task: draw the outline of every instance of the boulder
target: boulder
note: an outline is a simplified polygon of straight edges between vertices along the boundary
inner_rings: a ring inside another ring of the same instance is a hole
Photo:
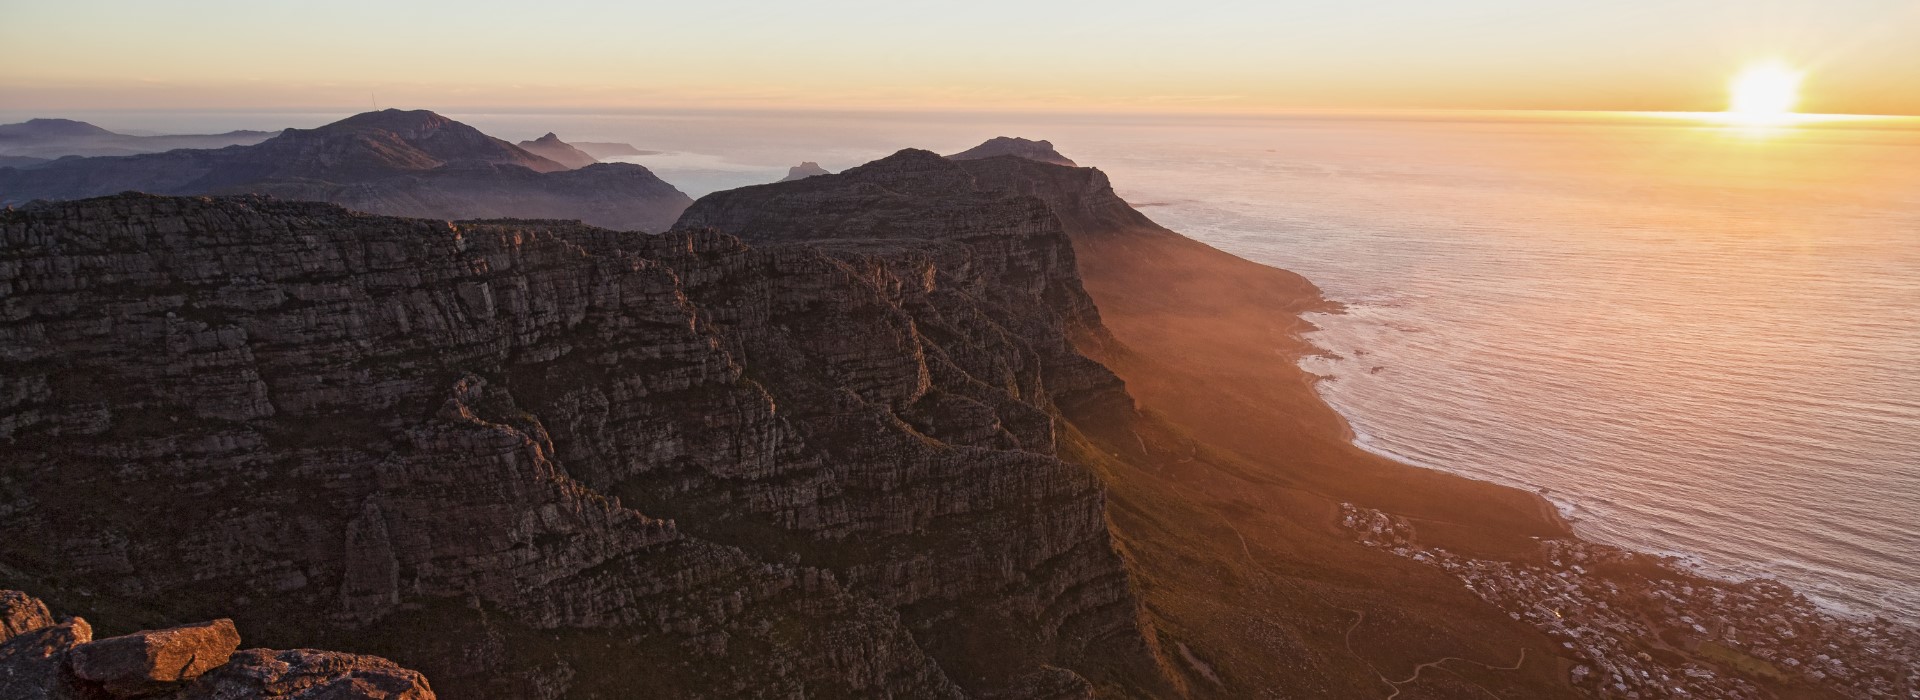
[[[5,590],[0,592],[0,645],[20,635],[53,625],[54,621],[49,611],[43,602],[21,591]]]
[[[0,698],[7,700],[42,700],[50,698],[83,697],[62,669],[68,651],[92,640],[92,629],[84,619],[74,618],[61,623],[50,624],[15,635],[0,645]],[[38,600],[27,598],[43,612],[45,607]]]
[[[239,645],[239,636],[231,620],[220,619],[209,622],[160,630],[151,630],[100,640],[75,647],[68,653],[68,666],[75,677],[100,686],[109,693],[118,696],[138,695],[167,690],[177,684],[192,681],[208,671],[227,662]]]

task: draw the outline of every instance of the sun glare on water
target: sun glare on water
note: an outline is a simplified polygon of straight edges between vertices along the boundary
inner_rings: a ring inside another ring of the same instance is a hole
[[[1768,126],[1792,123],[1796,116],[1794,110],[1799,101],[1799,91],[1804,74],[1780,63],[1771,62],[1751,66],[1735,77],[1730,85],[1730,104],[1725,116],[1733,123],[1752,126]]]

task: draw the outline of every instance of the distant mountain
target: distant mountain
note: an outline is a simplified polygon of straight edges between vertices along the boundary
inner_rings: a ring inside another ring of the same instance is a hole
[[[0,168],[13,167],[27,167],[48,162],[48,159],[23,156],[14,156],[0,155]]]
[[[371,213],[434,218],[510,218],[577,219],[607,228],[659,230],[673,222],[692,200],[639,165],[593,164],[576,170],[433,112],[390,110],[361,114],[311,130],[292,129],[259,144],[210,150],[192,149],[118,157],[69,158],[35,166],[30,170],[0,169],[0,205],[43,199],[75,199],[133,190],[157,194],[267,194],[289,199],[333,202]]]
[[[121,135],[88,123],[69,119],[35,118],[21,123],[0,125],[0,140],[33,139],[66,139],[107,137]]]
[[[538,139],[530,141],[521,141],[518,145],[525,150],[563,165],[570,169],[582,168],[599,162],[595,157],[559,139],[556,134],[550,132]]]
[[[36,118],[21,123],[0,125],[0,156],[25,157],[48,160],[66,156],[102,156],[153,153],[183,148],[219,148],[234,145],[252,145],[273,137],[276,132],[256,131],[238,131],[207,135],[169,135],[141,136],[117,133],[85,122],[66,119]]]
[[[780,182],[792,181],[814,176],[832,174],[831,172],[823,168],[813,161],[805,161],[799,165],[790,168],[788,173]]]
[[[1072,167],[1077,167],[1076,163],[1057,152],[1049,141],[1035,141],[1022,138],[1002,136],[993,138],[974,148],[946,157],[956,160],[974,160],[1006,155],[1010,155],[1036,161]]]
[[[641,150],[627,143],[609,142],[575,142],[571,145],[596,158],[606,158],[624,156],[656,155],[662,153],[661,151]]]

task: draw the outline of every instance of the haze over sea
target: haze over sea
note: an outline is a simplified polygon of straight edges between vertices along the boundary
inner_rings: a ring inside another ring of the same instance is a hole
[[[1848,121],[1772,129],[1732,128],[1694,119],[1621,114],[1300,115],[1265,117],[701,113],[497,115],[448,111],[450,116],[512,141],[554,131],[571,141],[623,141],[665,154],[633,157],[691,195],[778,179],[788,166],[809,159],[837,171],[911,145],[952,153],[999,134],[1051,139],[1067,156],[1110,173],[1120,194],[1164,225],[1239,255],[1303,273],[1348,307],[1348,314],[1315,316],[1327,356],[1307,360],[1329,402],[1349,418],[1363,446],[1410,462],[1543,491],[1574,517],[1580,533],[1600,541],[1685,556],[1713,574],[1776,577],[1835,607],[1920,623],[1920,181],[1920,118]],[[346,114],[61,114],[113,128],[181,132],[319,125]]]

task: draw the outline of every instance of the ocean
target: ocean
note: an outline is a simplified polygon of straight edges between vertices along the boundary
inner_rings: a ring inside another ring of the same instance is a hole
[[[1583,537],[1681,557],[1710,575],[1777,578],[1836,610],[1920,623],[1920,119],[1855,120],[1755,130],[1684,117],[1605,113],[1294,114],[1262,117],[814,113],[469,114],[446,113],[511,141],[555,131],[565,140],[622,141],[663,154],[633,157],[692,195],[777,179],[803,159],[837,171],[911,145],[951,154],[997,134],[1051,139],[1066,156],[1108,172],[1120,194],[1163,225],[1241,256],[1298,271],[1348,307],[1345,314],[1315,316],[1312,340],[1327,352],[1304,361],[1327,401],[1349,419],[1362,447],[1412,463],[1539,491],[1561,506]],[[77,114],[108,128],[179,132],[317,125],[346,115],[341,114]]]

